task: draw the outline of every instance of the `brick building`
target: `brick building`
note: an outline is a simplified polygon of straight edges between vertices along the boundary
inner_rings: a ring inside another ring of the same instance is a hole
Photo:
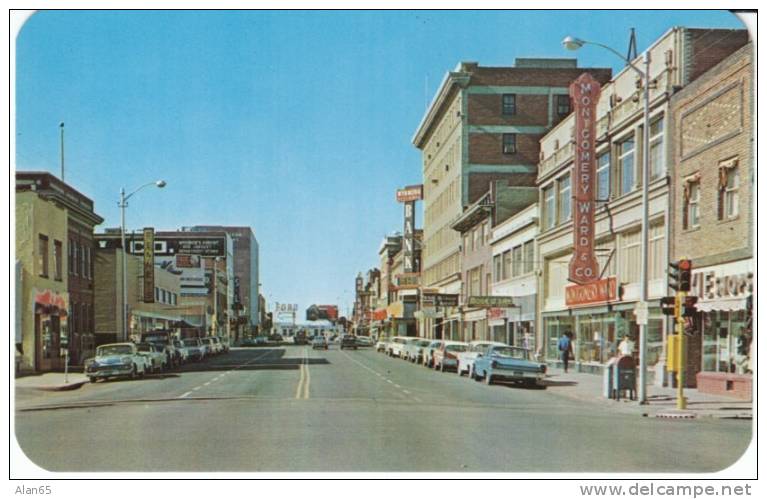
[[[42,198],[50,200],[66,210],[67,218],[67,238],[65,246],[67,257],[67,274],[66,279],[69,302],[68,319],[68,345],[70,364],[77,365],[93,353],[95,347],[94,306],[94,273],[93,256],[95,251],[94,228],[103,222],[103,218],[95,213],[93,201],[66,183],[48,172],[16,172],[16,192],[33,190]]]
[[[639,333],[634,310],[641,297],[642,168],[644,155],[649,155],[648,216],[648,290],[647,359],[649,378],[660,384],[665,383],[665,340],[670,323],[661,312],[658,299],[669,294],[667,273],[670,251],[672,207],[675,201],[669,177],[674,175],[670,144],[680,139],[671,126],[671,96],[693,83],[706,71],[748,42],[747,30],[670,28],[646,49],[650,55],[650,130],[644,131],[643,88],[634,71],[627,66],[602,88],[596,107],[596,166],[594,231],[594,246],[601,280],[580,287],[569,282],[568,266],[573,254],[572,174],[574,154],[574,116],[569,116],[543,138],[538,176],[541,227],[537,242],[542,271],[538,286],[540,308],[538,342],[546,359],[554,364],[558,358],[557,339],[564,333],[573,333],[576,369],[600,373],[606,361],[615,355],[617,345],[625,336],[633,339],[638,357]],[[649,133],[649,151],[642,150],[643,134]],[[640,57],[633,64],[641,65]]]
[[[693,288],[690,294],[698,297],[698,313],[692,325],[696,332],[689,340],[687,380],[701,391],[732,394],[742,398],[751,398],[751,337],[749,299],[753,293],[754,214],[753,210],[754,166],[754,95],[753,46],[749,43],[722,61],[671,98],[672,131],[675,138],[672,149],[675,172],[673,179],[673,222],[672,259],[689,258],[693,261]]]
[[[599,82],[608,81],[612,70],[603,68],[578,68],[575,59],[516,59],[514,67],[483,67],[476,63],[464,62],[446,75],[435,97],[415,133],[412,143],[422,151],[423,165],[424,205],[422,279],[423,286],[443,294],[461,294],[461,236],[450,227],[463,211],[486,193],[491,182],[504,179],[512,186],[534,186],[539,156],[539,138],[570,113],[569,84],[584,71],[590,71]],[[457,307],[439,311],[422,310],[422,329],[430,337],[452,337],[459,334],[460,313]]]

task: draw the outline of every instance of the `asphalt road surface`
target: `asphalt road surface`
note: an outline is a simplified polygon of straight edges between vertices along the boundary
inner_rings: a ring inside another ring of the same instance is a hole
[[[66,393],[16,389],[16,437],[22,449],[35,464],[52,471],[294,471],[635,472],[713,472],[727,467],[741,457],[751,438],[751,421],[705,420],[668,420],[644,418],[545,390],[481,384],[457,375],[437,372],[366,349],[341,351],[335,344],[327,351],[300,346],[233,349],[230,353],[143,380],[98,382]]]

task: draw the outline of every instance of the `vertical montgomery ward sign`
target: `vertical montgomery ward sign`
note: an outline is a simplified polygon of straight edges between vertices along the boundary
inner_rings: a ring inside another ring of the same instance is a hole
[[[403,244],[404,248],[403,255],[403,265],[405,273],[411,273],[420,271],[416,268],[414,247],[415,241],[415,202],[423,198],[423,185],[414,185],[397,190],[396,197],[398,202],[404,203],[404,231]]]
[[[154,303],[155,299],[154,286],[154,228],[145,228],[143,232],[143,301],[146,303]]]
[[[600,91],[600,84],[589,73],[584,73],[570,85],[570,95],[574,104],[575,124],[575,154],[572,175],[572,184],[574,188],[573,203],[574,254],[569,264],[569,279],[578,284],[586,284],[599,279],[599,267],[594,250],[595,175],[596,171],[595,145],[596,106]]]

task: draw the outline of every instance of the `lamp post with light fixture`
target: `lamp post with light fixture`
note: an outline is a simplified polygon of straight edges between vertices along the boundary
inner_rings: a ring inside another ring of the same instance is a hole
[[[127,200],[143,188],[154,185],[159,188],[163,188],[168,184],[163,180],[159,180],[154,182],[150,182],[139,187],[130,193],[126,195],[124,186],[120,191],[120,200],[118,204],[121,210],[121,236],[122,258],[122,282],[121,286],[122,292],[122,334],[121,341],[128,341],[128,318],[127,295],[127,254],[125,238],[125,209],[128,207]]]
[[[648,245],[649,223],[649,203],[648,199],[649,189],[649,154],[650,118],[649,114],[650,94],[650,86],[649,67],[651,60],[649,49],[643,53],[644,71],[640,70],[627,58],[611,47],[600,43],[580,39],[570,36],[563,38],[562,45],[569,50],[577,50],[586,44],[598,46],[611,52],[617,56],[639,75],[643,83],[643,91],[644,107],[643,124],[642,199],[641,252],[640,299],[637,309],[647,310],[648,292]],[[641,320],[637,317],[639,324],[639,377],[638,398],[639,404],[647,404],[647,315],[643,314]]]

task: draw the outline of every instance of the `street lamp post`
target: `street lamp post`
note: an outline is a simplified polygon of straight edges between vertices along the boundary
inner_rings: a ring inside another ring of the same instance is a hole
[[[122,259],[122,281],[121,286],[122,294],[122,298],[121,302],[122,306],[122,341],[127,341],[128,337],[128,318],[127,295],[127,254],[125,236],[125,209],[128,207],[127,200],[143,188],[154,185],[159,188],[163,188],[167,185],[163,179],[157,181],[148,183],[143,185],[126,195],[124,186],[120,191],[120,200],[118,204],[121,210],[121,237]]]
[[[643,115],[642,186],[641,262],[640,287],[640,302],[642,307],[646,307],[648,299],[648,245],[649,223],[649,178],[650,156],[649,152],[650,120],[649,112],[650,108],[650,82],[649,69],[651,58],[649,50],[645,51],[643,55],[644,71],[640,70],[627,58],[611,47],[600,43],[582,40],[568,35],[561,43],[567,50],[576,50],[587,44],[599,46],[615,54],[639,75],[643,82],[643,97],[644,111]],[[639,325],[639,379],[638,400],[640,404],[647,404],[647,319],[645,314]]]

